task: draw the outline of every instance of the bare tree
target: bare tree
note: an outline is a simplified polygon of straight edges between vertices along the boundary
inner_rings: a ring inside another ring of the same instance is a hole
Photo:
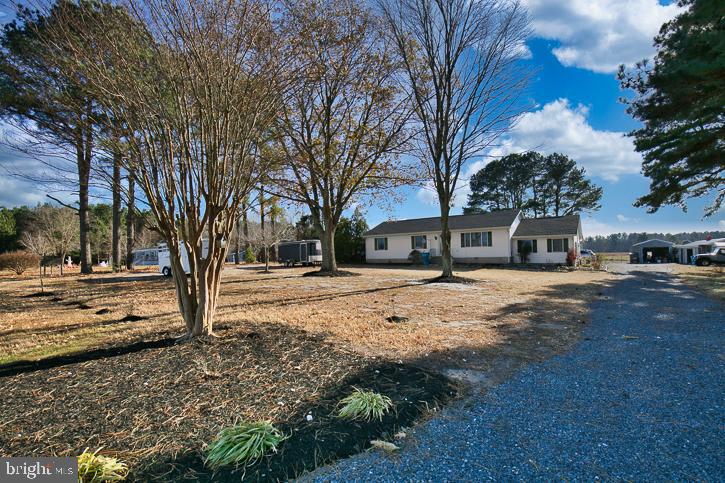
[[[453,274],[449,213],[463,166],[472,159],[481,157],[486,149],[494,143],[522,111],[520,95],[528,79],[526,70],[518,61],[526,50],[525,41],[529,34],[528,17],[517,0],[380,0],[380,7],[407,74],[409,91],[412,97],[420,135],[416,153],[422,164],[427,180],[436,190],[441,213],[442,278],[450,278]]]
[[[135,224],[136,220],[135,213],[136,208],[135,203],[135,181],[132,172],[129,172],[127,178],[127,195],[126,230],[126,269],[130,271],[133,267],[133,251],[136,237],[135,232]]]
[[[269,272],[269,260],[270,262],[269,252],[275,248],[281,241],[291,239],[294,235],[294,225],[282,216],[282,212],[280,212],[277,219],[274,224],[268,223],[263,226],[261,223],[249,223],[247,232],[243,239],[248,246],[254,247],[255,251],[263,251],[265,256],[265,272]]]
[[[30,249],[39,255],[41,250],[47,250],[46,255],[51,252],[60,259],[60,275],[64,274],[64,267],[67,254],[77,247],[80,235],[80,229],[77,220],[77,211],[66,207],[54,207],[46,204],[33,209],[33,228],[23,236],[23,242]]]
[[[263,132],[267,132],[277,109],[279,89],[276,82],[284,64],[277,56],[284,52],[276,38],[271,5],[264,0],[129,0],[127,10],[112,16],[91,12],[93,19],[66,18],[66,27],[56,29],[53,41],[68,44],[75,58],[74,67],[83,75],[101,106],[130,133],[123,141],[130,154],[123,162],[144,194],[159,230],[170,250],[172,269],[180,311],[186,326],[186,337],[211,335],[222,271],[240,203],[252,188],[263,168],[253,150]],[[182,244],[189,254],[190,278],[185,275],[181,260]],[[202,237],[208,239],[208,254],[204,254]],[[77,28],[79,21],[94,28],[82,30]],[[117,8],[102,4],[94,4],[96,9]]]
[[[351,0],[324,0],[320,2],[302,0],[288,2],[289,34],[294,40],[296,81],[285,104],[279,126],[278,155],[285,163],[282,176],[276,180],[280,196],[306,206],[323,247],[322,271],[332,274],[337,272],[334,243],[334,234],[341,216],[353,201],[370,200],[383,191],[398,186],[403,180],[397,155],[406,140],[403,129],[410,114],[409,103],[399,87],[399,65],[393,48],[386,41],[378,20],[362,3]]]
[[[47,233],[36,224],[29,228],[23,231],[20,238],[20,242],[25,248],[39,256],[39,278],[41,286],[41,292],[44,292],[44,285],[43,281],[44,271],[44,258],[53,253],[53,242],[48,238]]]

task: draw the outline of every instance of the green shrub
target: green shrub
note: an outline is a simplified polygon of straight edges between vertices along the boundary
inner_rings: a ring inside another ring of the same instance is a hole
[[[128,470],[126,465],[115,458],[98,455],[98,450],[92,454],[87,448],[78,458],[78,471],[79,483],[94,483],[124,481],[128,473]]]
[[[527,263],[529,260],[530,255],[533,251],[532,242],[528,241],[523,242],[525,243],[521,243],[521,247],[519,248],[519,252],[522,264],[523,263]]]
[[[254,251],[250,245],[245,251],[244,257],[244,261],[247,263],[255,263],[256,261],[256,257]]]
[[[352,394],[341,400],[339,404],[341,407],[338,414],[340,418],[352,420],[362,420],[369,421],[374,418],[382,420],[383,415],[389,411],[393,404],[390,398],[381,394],[370,391],[365,391],[355,388]]]
[[[409,261],[414,265],[421,265],[423,262],[423,260],[421,252],[417,250],[413,250],[409,253],[408,257],[408,261]]]
[[[206,450],[207,456],[205,463],[212,468],[217,468],[224,465],[247,466],[253,464],[265,455],[276,451],[278,446],[286,437],[268,421],[259,422],[242,422],[230,427],[222,429]]]
[[[38,267],[41,258],[35,253],[25,250],[17,250],[15,251],[6,252],[0,254],[0,270],[7,269],[13,270],[18,275],[20,275],[30,268]]]

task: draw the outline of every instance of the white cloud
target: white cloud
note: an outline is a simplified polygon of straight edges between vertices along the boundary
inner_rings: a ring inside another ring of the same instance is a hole
[[[438,197],[434,188],[432,181],[428,181],[425,186],[419,188],[416,194],[417,199],[423,203],[433,206],[438,206]]]
[[[584,166],[590,176],[597,176],[609,181],[617,181],[621,175],[639,173],[642,159],[634,150],[632,140],[626,136],[624,132],[600,130],[595,129],[587,122],[588,110],[584,105],[571,106],[567,99],[559,99],[544,105],[541,109],[524,114],[500,145],[491,151],[491,156],[500,156],[515,152],[522,152],[533,150],[548,154],[554,152],[565,154]]]
[[[663,23],[673,18],[682,10],[673,2],[669,5],[662,5],[656,0],[525,0],[531,16],[533,29],[536,36],[558,41],[560,45],[553,49],[553,53],[563,65],[578,67],[602,73],[614,73],[620,63],[630,65],[642,59],[651,57],[654,53],[653,40]]]
[[[640,220],[637,218],[628,217],[624,215],[620,214],[617,214],[616,217],[618,221],[622,223],[631,222],[638,223]]]
[[[723,220],[719,220],[719,225],[720,229],[725,230],[725,219]]]
[[[617,233],[623,231],[603,222],[602,222],[590,216],[584,215],[581,220],[582,224],[582,230],[584,237],[600,235],[607,235],[611,233]]]

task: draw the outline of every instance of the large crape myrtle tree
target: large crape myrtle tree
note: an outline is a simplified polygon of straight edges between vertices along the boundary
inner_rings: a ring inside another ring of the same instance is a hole
[[[118,139],[125,169],[133,173],[136,186],[141,189],[170,252],[173,278],[187,337],[213,335],[213,320],[220,288],[221,274],[240,205],[265,169],[255,148],[277,113],[279,81],[284,63],[278,58],[284,50],[277,37],[271,5],[264,0],[131,0],[120,6],[98,4],[82,13],[93,18],[79,18],[71,15],[49,35],[48,42],[64,43],[71,56],[65,67],[84,80],[106,116],[127,133]],[[188,253],[189,274],[187,278],[182,263],[183,249]],[[75,25],[92,26],[82,30]]]

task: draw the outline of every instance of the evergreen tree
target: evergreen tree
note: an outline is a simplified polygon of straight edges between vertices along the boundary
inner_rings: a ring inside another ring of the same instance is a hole
[[[65,16],[79,14],[81,9],[92,8],[89,2],[74,3],[62,0],[55,4],[46,16],[22,6],[18,6],[15,19],[4,26],[0,40],[0,116],[13,127],[38,142],[47,143],[74,154],[74,168],[77,172],[78,207],[80,235],[81,271],[89,274],[92,270],[90,236],[89,190],[92,152],[96,136],[94,119],[97,115],[93,100],[80,79],[68,74],[64,67],[68,61],[68,53],[64,46],[47,41],[43,35]],[[61,180],[70,169],[67,165],[57,166]]]
[[[586,177],[586,173],[584,167],[577,167],[576,162],[565,155],[554,153],[543,159],[544,174],[540,182],[544,200],[544,212],[550,213],[554,216],[560,216],[587,211],[595,211],[601,208],[600,202],[604,189],[595,185]]]
[[[521,209],[529,216],[537,217],[546,216],[558,216],[587,211],[595,211],[599,209],[603,190],[587,179],[585,169],[577,166],[575,161],[564,155],[556,153],[547,156],[534,152],[521,154],[511,154],[492,161],[472,176],[470,180],[471,193],[468,200],[468,206],[464,208],[464,214],[505,209]]]
[[[0,253],[12,250],[16,248],[17,236],[15,217],[14,218],[12,210],[0,207]]]
[[[335,240],[337,261],[343,263],[360,262],[364,262],[365,246],[365,242],[363,235],[369,228],[360,209],[356,209],[351,218],[342,217],[336,231]]]
[[[663,26],[654,41],[658,51],[652,64],[642,60],[631,72],[620,66],[619,77],[622,86],[635,91],[636,97],[628,102],[628,113],[644,123],[643,127],[632,132],[636,150],[644,155],[643,173],[651,179],[650,193],[638,199],[634,206],[647,206],[650,213],[665,205],[677,205],[686,210],[686,199],[714,194],[714,201],[704,210],[707,217],[719,210],[725,197],[725,165],[722,152],[725,134],[725,4],[720,0],[680,0],[678,5],[690,7],[683,13]]]

